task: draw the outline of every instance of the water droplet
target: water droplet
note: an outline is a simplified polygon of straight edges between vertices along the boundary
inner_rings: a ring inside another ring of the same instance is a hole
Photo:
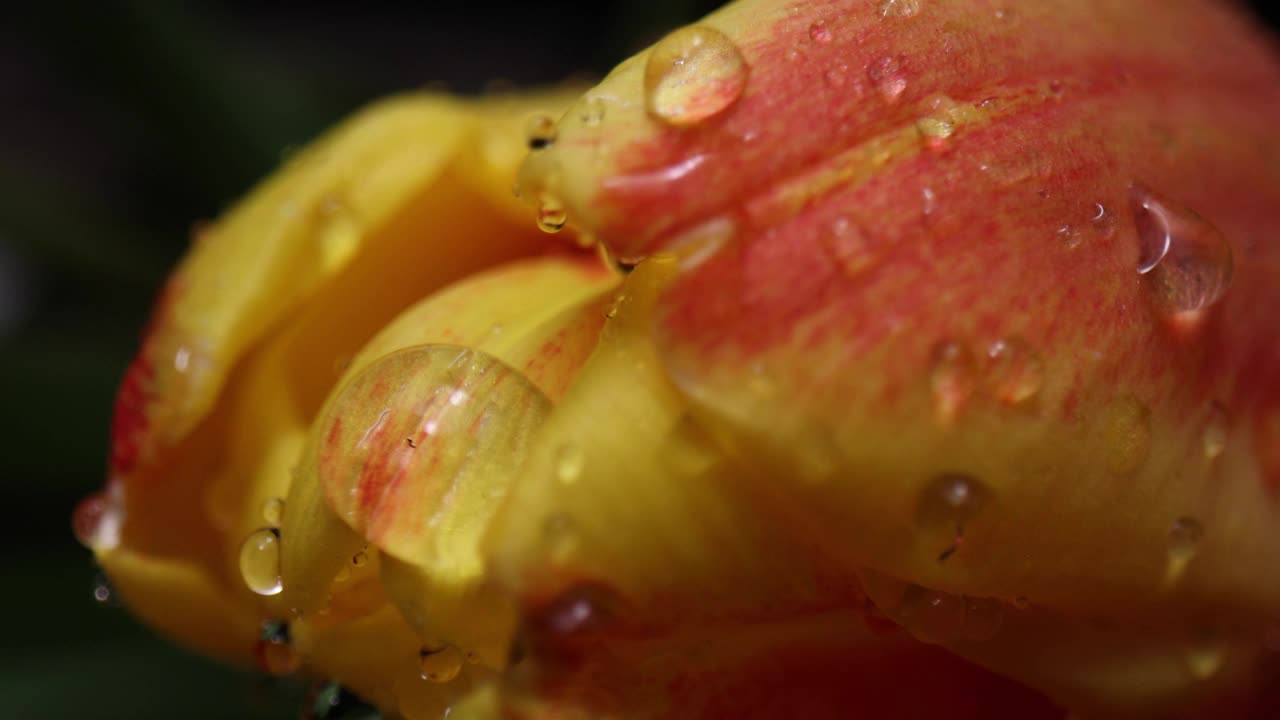
[[[255,656],[259,667],[265,672],[278,676],[285,676],[296,672],[301,665],[301,656],[291,641],[288,625],[281,621],[268,621],[263,623],[259,640],[255,646]]]
[[[598,127],[603,123],[606,112],[606,104],[603,98],[596,96],[589,96],[583,100],[582,110],[580,116],[581,121],[585,127],[594,128]]]
[[[907,82],[901,61],[891,56],[884,56],[873,62],[868,68],[868,78],[880,93],[884,100],[891,103],[896,101],[906,89]]]
[[[566,590],[530,618],[534,630],[556,636],[575,636],[598,630],[613,620],[617,610],[618,598],[612,591],[601,585],[593,583],[583,583]]]
[[[1082,234],[1077,227],[1070,225],[1063,225],[1057,229],[1055,234],[1058,242],[1066,249],[1071,250],[1080,246],[1084,239]]]
[[[555,473],[558,480],[563,484],[569,485],[575,483],[580,477],[585,461],[585,455],[579,446],[571,444],[566,444],[557,449],[555,459]]]
[[[938,145],[953,134],[955,129],[954,123],[948,117],[937,115],[932,115],[917,119],[916,128],[924,138],[932,144]]]
[[[119,606],[119,601],[116,592],[108,576],[102,570],[97,570],[94,575],[92,589],[92,596],[95,602],[101,605],[108,606]]]
[[[921,189],[921,209],[922,217],[927,224],[931,219],[937,209],[937,199],[936,194],[932,188],[925,187]]]
[[[1130,476],[1136,473],[1145,462],[1150,451],[1152,439],[1149,409],[1134,397],[1126,395],[1113,401],[1106,410],[1102,423],[1108,468],[1116,475]]]
[[[1186,568],[1197,552],[1199,543],[1203,536],[1203,526],[1195,518],[1184,516],[1176,519],[1171,523],[1168,534],[1168,549],[1166,571],[1166,582],[1170,584],[1181,578]]]
[[[1207,460],[1213,460],[1220,456],[1225,450],[1227,439],[1228,416],[1224,406],[1215,402],[1211,406],[1202,437],[1202,442],[1204,454]]]
[[[543,524],[543,536],[547,549],[548,554],[554,563],[562,564],[571,558],[578,548],[578,530],[572,516],[566,513],[556,512],[548,515]]]
[[[909,18],[918,14],[921,10],[922,0],[883,0],[880,5],[878,11],[881,18]]]
[[[853,277],[868,269],[873,263],[873,254],[866,236],[861,227],[844,216],[834,219],[820,237],[821,244],[835,267],[846,276]]]
[[[646,64],[644,79],[646,110],[655,118],[670,125],[681,126],[695,125],[728,109],[744,92],[748,75],[748,67],[738,49],[727,36],[709,27],[689,26],[670,33],[652,48]]]
[[[1230,243],[1215,227],[1188,208],[1139,184],[1134,184],[1131,195],[1139,243],[1138,272],[1145,276],[1153,300],[1159,308],[1171,313],[1193,312],[1207,307],[1218,301],[1230,288],[1233,272],[1233,259]]]
[[[932,367],[930,375],[930,382],[934,403],[935,418],[944,425],[950,425],[962,411],[973,394],[976,383],[976,362],[971,352],[959,343],[948,341],[937,346],[932,355]]]
[[[993,396],[999,401],[1007,405],[1019,405],[1035,397],[1040,391],[1044,383],[1043,364],[1037,352],[1025,342],[1016,338],[1005,338],[994,343],[988,348],[986,376]]]
[[[273,528],[264,528],[251,533],[242,544],[239,561],[241,576],[248,588],[259,595],[270,596],[280,593],[282,589],[280,569],[280,542],[278,532]]]
[[[824,80],[829,87],[836,88],[843,87],[847,81],[848,65],[843,63],[827,70],[824,74]]]
[[[321,226],[319,236],[322,253],[326,267],[336,267],[342,265],[354,254],[360,243],[363,234],[361,224],[356,214],[342,197],[331,193],[323,196],[319,201],[318,212]]]
[[[793,47],[788,49],[784,55],[785,59],[789,61],[793,62],[797,60],[801,57],[801,51],[797,48]]]
[[[543,193],[536,211],[535,219],[539,228],[548,233],[556,233],[563,229],[568,219],[567,207],[558,198],[548,193]]]
[[[826,22],[822,20],[818,20],[810,25],[808,32],[811,39],[815,42],[826,44],[831,42],[833,38],[833,34],[827,26]]]
[[[435,643],[420,648],[419,656],[421,677],[426,680],[438,683],[446,683],[457,677],[461,671],[465,658],[464,654],[455,646],[447,643]]]
[[[992,598],[965,597],[964,602],[964,618],[963,637],[968,640],[980,642],[989,640],[997,634],[1003,623],[1004,613],[1004,603]]]
[[[91,550],[105,550],[118,546],[123,522],[123,494],[122,485],[113,482],[106,490],[86,497],[77,504],[72,516],[72,527],[74,535],[83,546]]]
[[[279,528],[284,514],[285,502],[282,498],[274,497],[266,500],[263,504],[261,510],[262,517],[269,526]]]
[[[989,500],[989,493],[980,481],[969,475],[958,473],[944,473],[932,479],[918,496],[915,515],[916,525],[922,529],[940,528],[949,533],[960,533],[965,525],[982,510]]]
[[[1193,677],[1200,680],[1206,680],[1217,674],[1223,665],[1226,658],[1226,649],[1214,632],[1202,630],[1196,633],[1185,653],[1184,660],[1188,669]]]
[[[362,550],[355,553],[352,558],[351,564],[357,567],[363,567],[368,563],[369,557],[367,551]]]
[[[1115,228],[1115,220],[1113,216],[1102,203],[1095,203],[1094,208],[1095,212],[1090,218],[1090,222],[1095,232],[1099,237],[1108,238],[1114,234]]]
[[[928,642],[941,643],[951,641],[960,635],[964,628],[966,611],[963,599],[959,596],[914,585],[910,585],[904,593],[899,607],[893,617],[918,638]]]
[[[377,710],[335,682],[319,683],[309,694],[312,716],[317,720],[338,720],[379,717]]]
[[[620,294],[615,297],[606,310],[605,315],[606,319],[612,319],[616,318],[626,302],[626,294]]]
[[[555,119],[542,113],[528,118],[525,125],[525,136],[528,147],[533,151],[539,151],[548,148],[554,144],[558,134]]]

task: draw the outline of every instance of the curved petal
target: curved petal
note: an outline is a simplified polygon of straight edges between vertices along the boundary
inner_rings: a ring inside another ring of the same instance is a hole
[[[673,247],[688,255],[684,272],[661,299],[657,329],[662,361],[698,416],[744,464],[770,468],[761,485],[795,527],[851,568],[869,568],[942,593],[1029,602],[1046,610],[1134,627],[1154,644],[1166,628],[1207,626],[1221,636],[1256,635],[1264,617],[1280,612],[1280,500],[1273,447],[1280,395],[1280,336],[1263,309],[1279,305],[1280,246],[1275,239],[1280,69],[1270,45],[1221,4],[1050,2],[997,12],[982,2],[912,4],[913,12],[877,14],[869,3],[744,1],[703,20],[700,45],[676,33],[617,69],[577,107],[603,103],[603,121],[587,124],[575,108],[561,122],[558,144],[528,162],[525,182],[559,196],[584,228],[626,259]],[[673,124],[655,106],[653,75],[677,71],[673,57],[747,75],[738,97],[715,115]],[[985,651],[971,654],[1078,702],[1129,704],[1087,662],[1034,676],[1012,646],[998,661]],[[1165,698],[1206,685],[1187,670]],[[1067,638],[1049,632],[1042,647],[1070,654]]]

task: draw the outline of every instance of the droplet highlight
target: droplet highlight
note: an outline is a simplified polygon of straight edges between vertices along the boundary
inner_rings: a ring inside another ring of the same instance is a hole
[[[285,502],[282,498],[276,497],[265,500],[262,506],[261,513],[263,519],[269,526],[279,528],[284,514]]]
[[[878,13],[882,19],[904,19],[916,16],[920,12],[922,5],[922,0],[884,0],[879,4]]]
[[[1136,183],[1130,192],[1139,244],[1138,274],[1144,275],[1152,300],[1156,306],[1168,313],[1187,313],[1204,309],[1219,301],[1231,286],[1233,272],[1233,258],[1230,242],[1213,225],[1185,206],[1142,185]]]
[[[657,43],[650,52],[644,74],[645,106],[648,113],[657,120],[673,126],[689,126],[698,124],[725,111],[739,99],[745,88],[749,72],[745,60],[732,40],[717,30],[703,26],[689,26],[672,32]]]
[[[581,448],[577,445],[567,444],[557,449],[554,461],[556,479],[562,484],[569,485],[576,483],[581,475],[585,462],[585,456]]]
[[[254,593],[265,596],[272,596],[280,593],[283,588],[280,570],[280,542],[278,531],[273,528],[263,528],[252,533],[246,538],[241,547],[239,562],[241,575],[246,586]]]
[[[977,364],[973,354],[964,346],[952,340],[937,345],[932,354],[932,366],[929,378],[933,399],[935,419],[942,425],[951,425],[968,403],[974,392],[977,384]]]
[[[872,62],[867,71],[868,78],[886,102],[893,103],[904,93],[907,87],[907,80],[900,60],[891,56],[884,56]]]

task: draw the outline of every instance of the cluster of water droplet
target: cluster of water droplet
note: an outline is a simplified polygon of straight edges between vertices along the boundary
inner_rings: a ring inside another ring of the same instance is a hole
[[[935,416],[944,426],[952,423],[964,410],[974,396],[981,390],[1005,406],[1018,406],[1026,404],[1038,395],[1045,382],[1044,365],[1040,355],[1031,345],[1017,337],[1009,337],[995,341],[988,346],[981,359],[965,345],[951,339],[938,344],[933,351],[930,384],[933,397]]]

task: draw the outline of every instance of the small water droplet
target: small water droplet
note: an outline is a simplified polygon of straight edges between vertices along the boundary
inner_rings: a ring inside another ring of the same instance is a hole
[[[922,4],[922,0],[883,0],[880,5],[878,11],[881,18],[908,18],[913,17],[920,12]]]
[[[242,578],[248,588],[259,595],[270,596],[280,593],[283,588],[280,571],[280,543],[278,531],[273,528],[264,528],[251,533],[241,545],[239,564]]]
[[[620,294],[615,297],[606,310],[605,315],[606,319],[613,319],[617,317],[624,304],[626,303],[626,294]]]
[[[1103,238],[1109,238],[1114,234],[1115,228],[1115,220],[1112,214],[1108,212],[1107,208],[1101,203],[1095,203],[1094,208],[1094,213],[1090,218],[1090,222],[1096,235]]]
[[[932,115],[916,119],[916,128],[924,138],[932,144],[938,145],[953,134],[955,129],[954,123],[948,117]]]
[[[912,585],[904,592],[899,608],[893,617],[915,636],[928,642],[941,643],[953,640],[961,634],[965,625],[965,604],[962,597],[943,592]]]
[[[870,245],[862,228],[846,217],[842,216],[832,221],[820,236],[822,246],[835,267],[847,277],[853,277],[868,269],[874,263]]]
[[[993,396],[999,401],[1007,405],[1019,405],[1033,398],[1040,392],[1044,382],[1043,364],[1038,353],[1027,343],[1017,338],[1005,338],[994,343],[988,348],[986,374]]]
[[[792,47],[787,50],[784,55],[785,59],[789,61],[793,62],[797,60],[801,57],[801,52],[798,48]]]
[[[583,105],[580,117],[581,121],[584,126],[590,128],[597,128],[603,123],[606,112],[606,104],[604,98],[596,96],[589,96],[583,101]]]
[[[948,341],[937,346],[932,355],[932,367],[929,379],[934,401],[935,418],[944,425],[950,425],[963,410],[974,393],[976,382],[976,362],[971,352],[964,346],[956,342]]]
[[[835,67],[828,69],[824,74],[824,80],[829,87],[838,88],[845,86],[847,81],[848,65],[841,63]]]
[[[1131,195],[1139,243],[1138,272],[1145,276],[1153,301],[1166,312],[1181,313],[1198,311],[1219,301],[1230,287],[1233,273],[1233,259],[1230,243],[1215,227],[1188,208],[1139,184],[1134,184]]]
[[[1188,669],[1193,677],[1200,680],[1206,680],[1217,674],[1222,667],[1226,658],[1226,650],[1216,633],[1203,630],[1196,633],[1185,653],[1184,660]]]
[[[899,60],[891,56],[884,56],[873,62],[868,68],[868,78],[877,89],[885,101],[893,103],[906,91],[907,82],[902,64]]]
[[[562,484],[571,485],[579,479],[585,462],[585,455],[579,446],[572,444],[566,444],[557,449],[555,459],[555,471],[556,477]]]
[[[459,675],[466,657],[456,646],[445,643],[434,643],[420,648],[419,656],[421,677],[426,680],[437,683],[445,683],[451,681]]]
[[[1106,460],[1108,467],[1114,474],[1127,477],[1136,473],[1145,462],[1149,454],[1152,441],[1149,409],[1133,396],[1126,395],[1111,402],[1104,415],[1102,426],[1106,448]]]
[[[351,564],[358,568],[363,567],[367,564],[369,559],[367,551],[362,550],[355,553],[352,558]]]
[[[644,79],[646,109],[651,116],[667,124],[678,126],[695,125],[726,110],[738,100],[745,88],[749,69],[736,45],[722,33],[709,27],[689,26],[672,32],[657,43],[650,52],[646,65]]]
[[[543,114],[539,114],[530,117],[525,123],[525,136],[527,144],[530,150],[535,151],[543,150],[553,145],[557,139],[558,132],[555,120],[550,116]]]
[[[1187,566],[1195,556],[1204,532],[1203,527],[1199,521],[1189,516],[1184,516],[1176,519],[1171,523],[1168,534],[1168,547],[1166,571],[1166,582],[1172,584],[1181,578]]]
[[[92,589],[92,596],[95,602],[104,606],[119,606],[119,600],[116,592],[108,576],[102,570],[97,570],[94,575]]]
[[[808,32],[812,41],[824,44],[830,43],[834,36],[824,20],[818,20],[810,25]]]
[[[546,233],[556,233],[562,230],[567,223],[568,215],[566,206],[556,197],[548,193],[543,193],[536,211],[535,217],[538,227]]]
[[[285,501],[281,498],[275,496],[264,501],[261,510],[261,514],[266,523],[272,527],[279,527],[283,518],[285,507]]]
[[[980,642],[989,640],[997,634],[1003,623],[1004,615],[1004,603],[992,598],[965,597],[964,602],[964,618],[963,637],[968,640]]]
[[[286,676],[295,672],[301,667],[301,655],[292,643],[287,623],[278,620],[263,622],[260,637],[254,649],[258,666],[267,673],[278,676]]]
[[[563,564],[573,556],[578,547],[578,531],[572,515],[561,512],[555,512],[548,515],[543,524],[543,536],[547,549],[548,554],[554,563]]]
[[[1228,419],[1226,408],[1219,403],[1214,402],[1211,406],[1202,437],[1202,445],[1206,459],[1212,461],[1221,455],[1226,448]]]
[[[945,532],[959,534],[968,522],[979,513],[989,500],[989,493],[979,480],[969,475],[958,473],[944,473],[933,478],[921,492],[917,500],[915,518],[917,526],[922,529],[942,528]]]
[[[1084,240],[1083,235],[1078,228],[1072,225],[1062,225],[1057,230],[1055,234],[1058,242],[1066,249],[1071,250],[1080,246]]]
[[[73,512],[72,519],[73,534],[82,545],[91,550],[106,550],[118,545],[123,521],[123,502],[121,485],[113,484],[107,490],[88,496],[79,502]]]
[[[923,219],[928,223],[937,210],[937,199],[935,191],[931,188],[925,187],[921,189],[921,211]]]

